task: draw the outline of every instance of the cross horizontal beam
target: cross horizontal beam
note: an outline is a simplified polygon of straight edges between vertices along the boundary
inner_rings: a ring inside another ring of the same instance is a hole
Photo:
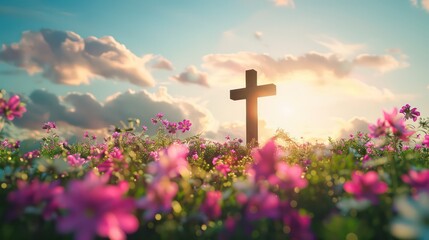
[[[276,95],[276,86],[273,84],[269,84],[265,85],[258,86],[254,89],[251,89],[254,91],[249,91],[249,89],[245,88],[230,90],[230,99],[236,101],[234,100],[238,100],[247,99],[250,95],[254,95],[257,97],[264,97],[269,96]]]

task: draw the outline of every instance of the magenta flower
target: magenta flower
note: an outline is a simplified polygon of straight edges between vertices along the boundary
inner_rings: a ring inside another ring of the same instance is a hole
[[[222,192],[218,191],[209,191],[211,192],[207,192],[206,197],[200,208],[203,213],[209,218],[207,219],[213,220],[219,218],[221,215],[221,210]]]
[[[4,114],[7,119],[11,121],[15,119],[16,118],[20,118],[27,110],[25,107],[24,103],[20,102],[20,98],[17,94],[13,96],[8,99],[7,103],[4,99],[0,99],[0,114]]]
[[[276,174],[271,176],[270,175],[269,182],[274,185],[279,185],[280,189],[289,190],[294,190],[292,189],[297,188],[301,189],[306,187],[308,183],[307,180],[302,177],[303,171],[301,167],[299,166],[289,166],[287,163],[283,162],[278,162],[277,165]]]
[[[84,180],[72,180],[69,184],[66,192],[58,197],[61,207],[67,211],[67,215],[58,220],[57,228],[60,233],[75,232],[75,239],[82,240],[87,240],[92,239],[97,235],[101,237],[106,237],[121,240],[126,238],[126,233],[134,233],[138,228],[139,223],[133,212],[135,208],[135,204],[134,200],[123,196],[128,190],[128,183],[122,182],[117,185],[107,185],[108,178],[107,174],[101,177],[96,176],[93,172],[89,172],[86,176]]]
[[[148,172],[156,176],[154,178],[160,178],[164,176],[171,178],[177,177],[177,176],[188,173],[188,161],[186,160],[189,150],[185,145],[177,144],[171,144],[168,148],[164,150],[159,152],[158,161],[151,162],[148,166]]]
[[[185,119],[186,120],[184,120],[180,122],[178,122],[178,127],[176,128],[182,131],[182,133],[183,133],[190,130],[190,128],[192,124],[190,121]]]
[[[422,145],[426,147],[427,148],[429,148],[429,135],[427,134],[426,134],[422,143]]]
[[[246,218],[251,221],[256,221],[264,218],[268,218],[275,219],[279,217],[279,206],[280,202],[278,197],[276,194],[272,193],[265,189],[261,189],[259,192],[249,197],[246,206]]]
[[[355,196],[356,200],[361,200],[365,199],[370,201],[375,205],[378,201],[377,196],[384,193],[388,190],[388,185],[380,180],[378,175],[375,171],[371,171],[367,173],[363,173],[359,171],[352,172],[352,180],[345,183],[343,187],[345,191]]]
[[[40,151],[38,150],[32,150],[34,151],[30,151],[24,154],[23,157],[24,159],[28,160],[32,160],[32,159],[40,157]]]
[[[420,171],[410,170],[407,176],[406,174],[402,175],[402,180],[406,183],[408,184],[418,192],[424,191],[428,191],[429,193],[429,169],[427,169]]]
[[[43,124],[42,129],[44,129],[48,132],[50,132],[51,129],[55,129],[56,127],[56,126],[55,122],[47,122]]]
[[[278,160],[277,152],[277,148],[273,140],[269,140],[261,149],[255,149],[251,152],[254,159],[254,163],[252,167],[252,171],[254,172],[254,177],[256,181],[268,179],[273,175],[276,174],[276,164]]]
[[[81,158],[79,153],[75,153],[77,154],[69,155],[68,155],[66,159],[67,159],[67,161],[70,165],[74,167],[81,166],[87,162],[88,161],[84,158]]]
[[[227,164],[222,163],[218,163],[215,168],[220,172],[226,177],[228,173],[229,172],[231,171],[230,166]]]
[[[412,131],[408,131],[406,127],[404,119],[398,116],[398,112],[396,108],[394,108],[391,114],[384,112],[384,117],[386,121],[391,128],[393,134],[397,137],[404,141],[408,141],[410,136],[415,133]]]
[[[150,184],[147,191],[146,195],[142,198],[137,201],[137,205],[138,207],[146,210],[143,217],[147,220],[152,220],[157,213],[167,213],[171,211],[172,206],[172,202],[178,191],[178,185],[174,182],[170,181],[168,177],[165,176],[160,179],[158,179]]]
[[[369,136],[373,138],[377,138],[386,135],[387,131],[387,126],[386,122],[381,120],[382,119],[378,119],[377,122],[377,124],[371,125],[369,125],[369,132],[370,130]]]
[[[399,112],[405,115],[404,117],[406,120],[412,118],[414,122],[417,120],[418,116],[420,116],[420,112],[417,111],[417,108],[411,108],[409,104],[407,104],[403,106]]]
[[[296,210],[290,207],[289,202],[281,202],[281,211],[283,223],[288,226],[289,232],[289,236],[291,240],[311,240],[316,239],[314,235],[311,231],[311,219],[308,215],[303,215]]]
[[[56,198],[63,193],[63,188],[59,186],[59,182],[54,182],[48,183],[44,182],[40,182],[36,179],[29,183],[21,180],[17,182],[18,189],[14,191],[9,193],[7,197],[8,201],[12,204],[12,209],[11,211],[12,217],[17,217],[25,211],[29,207],[38,208],[41,212],[44,219],[47,220],[53,217],[55,212],[58,210],[59,203]]]
[[[122,168],[126,168],[128,167],[128,163],[124,160],[124,158],[120,149],[116,147],[114,147],[109,154],[107,159],[103,162],[97,166],[98,170],[101,172],[110,172],[114,170],[116,171]]]
[[[168,122],[167,126],[166,124],[165,127],[168,132],[168,133],[172,134],[176,134],[177,128],[178,130],[177,123],[172,122]]]

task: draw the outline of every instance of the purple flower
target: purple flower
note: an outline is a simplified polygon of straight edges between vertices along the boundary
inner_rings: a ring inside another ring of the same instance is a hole
[[[15,119],[16,118],[20,118],[27,110],[24,104],[20,102],[20,99],[18,95],[13,95],[7,102],[3,99],[0,99],[0,114],[4,114],[7,119],[11,121]]]
[[[352,180],[345,183],[343,187],[345,191],[355,196],[356,200],[366,199],[370,201],[375,205],[378,201],[377,196],[381,194],[387,192],[388,188],[387,184],[379,180],[378,175],[375,171],[371,171],[367,173],[363,173],[359,171],[352,172]]]
[[[167,126],[166,124],[165,127],[168,132],[168,133],[172,134],[176,134],[177,128],[178,130],[177,123],[172,122],[168,122]]]
[[[399,112],[405,115],[404,117],[406,120],[412,118],[414,122],[416,121],[418,116],[420,116],[420,112],[417,111],[417,108],[411,108],[409,104],[407,104],[403,106]]]
[[[18,217],[27,207],[31,207],[40,208],[40,209],[45,220],[52,218],[55,212],[57,211],[59,203],[57,199],[56,200],[57,196],[61,195],[63,191],[63,187],[59,186],[59,182],[54,182],[50,183],[40,182],[36,179],[30,183],[23,181],[18,181],[17,183],[18,189],[14,191],[9,193],[7,199],[12,205],[12,217]]]
[[[42,129],[46,129],[47,132],[50,132],[51,129],[55,129],[56,127],[56,126],[55,122],[47,122],[43,124]]]
[[[421,171],[409,170],[408,175],[406,174],[402,175],[402,180],[406,183],[408,184],[418,192],[424,191],[428,191],[429,193],[429,169],[426,169]]]
[[[221,206],[220,204],[222,200],[222,192],[218,191],[209,191],[211,192],[207,192],[206,197],[200,208],[203,213],[209,218],[207,219],[213,220],[219,218],[221,215]]]
[[[107,185],[108,178],[107,174],[101,177],[96,176],[93,172],[89,172],[86,176],[84,180],[73,180],[68,184],[67,191],[58,197],[61,206],[68,214],[58,220],[57,229],[62,233],[75,232],[75,239],[81,240],[92,239],[97,235],[101,237],[107,237],[111,239],[125,239],[125,233],[134,233],[138,228],[139,224],[137,219],[133,213],[135,206],[134,200],[123,196],[128,190],[128,183],[122,181],[117,185]]]

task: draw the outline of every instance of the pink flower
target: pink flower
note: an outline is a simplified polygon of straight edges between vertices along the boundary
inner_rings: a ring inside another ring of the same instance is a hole
[[[406,183],[408,184],[418,192],[423,191],[428,191],[429,193],[429,168],[418,172],[414,170],[410,170],[407,176],[406,174],[402,175],[402,180]]]
[[[205,200],[202,204],[200,208],[203,213],[211,220],[219,218],[221,215],[221,206],[220,204],[222,200],[222,192],[218,191],[209,191],[211,192],[207,192]]]
[[[359,171],[352,172],[352,180],[345,183],[343,187],[345,191],[355,196],[356,200],[366,199],[370,201],[375,204],[378,202],[377,196],[386,192],[388,188],[387,184],[379,180],[377,172],[371,171],[367,173],[363,173]]]
[[[185,145],[177,144],[171,144],[168,148],[164,150],[159,152],[159,160],[150,163],[148,167],[148,172],[156,176],[155,178],[166,176],[170,178],[173,178],[178,176],[189,171],[188,168],[188,163],[186,159],[189,151]]]
[[[117,171],[118,170],[122,168],[127,168],[129,164],[125,161],[121,151],[118,147],[114,147],[109,154],[107,160],[97,166],[100,172],[110,172],[113,170]]]
[[[28,152],[23,155],[23,158],[28,160],[32,160],[32,159],[40,157],[40,151],[38,150],[35,150]]]
[[[0,114],[4,114],[7,119],[11,121],[15,119],[16,118],[20,118],[27,110],[24,104],[20,102],[20,99],[18,95],[13,95],[15,96],[10,97],[7,103],[4,99],[0,99]]]
[[[182,131],[182,133],[183,133],[190,130],[190,128],[192,124],[190,121],[185,119],[186,120],[181,121],[183,122],[178,122],[178,129]]]
[[[288,227],[289,231],[289,236],[291,240],[311,240],[316,239],[314,235],[311,231],[311,220],[309,216],[303,215],[296,210],[291,208],[289,202],[281,202],[281,211],[283,223]]]
[[[229,172],[231,171],[230,166],[228,164],[220,163],[218,164],[217,164],[215,168],[220,172],[226,177],[228,173]]]
[[[172,201],[176,195],[178,191],[178,185],[174,182],[170,181],[168,177],[165,176],[160,179],[158,179],[150,184],[148,188],[146,196],[137,201],[137,205],[138,207],[146,210],[143,217],[147,220],[152,220],[157,213],[167,213],[171,211],[172,205]]]
[[[276,219],[279,215],[279,206],[280,202],[278,197],[276,194],[272,193],[265,189],[261,189],[259,192],[249,197],[246,207],[246,218],[251,221],[256,221],[261,219],[266,218]]]
[[[289,166],[287,163],[283,162],[278,162],[277,165],[276,174],[271,176],[270,175],[269,181],[270,183],[275,185],[279,185],[280,189],[288,190],[292,190],[295,188],[299,188],[301,189],[306,187],[308,183],[306,179],[302,178],[303,171],[301,167],[299,166]]]
[[[162,113],[157,113],[156,116],[156,118],[161,120],[164,116],[164,114]]]
[[[67,159],[67,161],[70,165],[75,167],[76,166],[81,166],[86,163],[87,160],[85,158],[81,158],[79,153],[71,155],[68,155],[66,159]]]
[[[415,131],[408,131],[406,127],[404,119],[399,116],[398,117],[398,112],[396,108],[394,108],[391,114],[384,112],[384,117],[386,121],[391,128],[393,134],[397,137],[404,141],[408,141],[410,136],[415,133],[413,132]]]
[[[137,219],[132,212],[136,209],[134,199],[122,197],[128,190],[128,183],[122,182],[117,185],[107,185],[108,178],[107,175],[100,177],[96,176],[93,172],[89,172],[86,176],[84,180],[72,180],[69,184],[66,192],[58,197],[59,201],[68,214],[58,220],[57,230],[62,233],[75,232],[75,239],[84,240],[92,239],[97,235],[101,237],[106,237],[120,240],[126,238],[126,233],[134,233],[138,228],[139,224]]]
[[[40,209],[45,220],[50,219],[57,210],[59,203],[56,198],[63,193],[63,188],[59,186],[59,182],[45,183],[47,182],[40,182],[36,179],[29,183],[21,180],[17,182],[18,189],[14,191],[9,193],[7,199],[12,205],[12,217],[17,217],[24,212],[27,207],[31,207],[40,208]]]
[[[369,132],[370,130],[369,136],[373,138],[377,138],[385,135],[387,131],[387,127],[386,122],[381,120],[382,119],[378,119],[377,122],[377,124],[373,125],[369,125]]]
[[[254,163],[252,169],[254,172],[254,177],[256,181],[268,179],[271,175],[276,174],[276,164],[278,160],[277,157],[277,148],[273,140],[269,140],[261,149],[255,149],[251,152],[254,159]]]
[[[426,134],[422,143],[422,145],[426,147],[427,148],[429,148],[429,135],[427,134]]]

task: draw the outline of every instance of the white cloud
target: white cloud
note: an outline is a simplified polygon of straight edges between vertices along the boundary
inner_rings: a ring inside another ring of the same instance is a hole
[[[266,54],[250,52],[239,52],[228,54],[210,54],[203,57],[203,67],[209,70],[210,76],[221,75],[222,78],[230,80],[232,75],[240,76],[248,69],[257,69],[263,77],[273,82],[290,80],[298,76],[301,78],[310,78],[315,79],[320,83],[342,79],[349,76],[354,68],[359,67],[363,67],[373,69],[380,72],[385,72],[400,68],[407,66],[405,60],[388,54],[382,55],[376,55],[362,54],[354,58],[346,59],[332,53],[326,54],[311,52],[300,56],[288,55],[284,57],[276,59]]]
[[[429,12],[429,0],[410,0],[411,4],[416,7],[420,6],[418,5],[421,4],[421,7],[425,10]]]
[[[325,47],[332,52],[342,57],[346,57],[351,56],[358,52],[363,51],[361,50],[365,49],[365,45],[363,44],[350,44],[344,43],[334,38],[326,37],[323,38],[319,40],[316,40],[316,42]]]
[[[195,66],[192,65],[188,67],[187,66],[186,70],[178,75],[171,77],[171,79],[176,80],[182,83],[189,84],[197,84],[202,86],[209,87],[208,81],[208,77],[207,73],[198,70]]]
[[[386,72],[401,68],[407,67],[409,63],[403,62],[402,62],[391,55],[379,55],[361,54],[354,59],[354,62],[356,66],[371,68],[372,68],[381,72]]]
[[[115,94],[111,96],[104,101],[99,101],[92,95],[88,93],[69,93],[64,96],[58,96],[43,90],[36,90],[24,101],[27,105],[27,111],[23,117],[14,121],[17,126],[24,128],[36,130],[41,128],[42,123],[49,121],[54,121],[64,125],[71,126],[82,129],[97,130],[101,130],[112,125],[119,125],[120,121],[125,121],[129,118],[138,118],[151,127],[149,120],[159,112],[164,113],[167,119],[171,121],[180,121],[184,119],[189,119],[192,123],[192,134],[199,133],[213,129],[214,122],[213,117],[209,111],[194,101],[174,97],[170,95],[165,87],[160,87],[157,93],[150,93],[145,90],[136,92],[130,91]]]
[[[39,31],[29,31],[23,32],[20,42],[9,45],[3,45],[0,54],[0,60],[23,69],[29,74],[42,73],[44,77],[58,84],[74,85],[87,84],[91,79],[98,78],[115,79],[115,80],[128,82],[140,86],[153,86],[155,83],[153,77],[145,65],[151,60],[152,55],[148,55],[141,57],[137,56],[111,36],[107,36],[99,38],[91,36],[84,38],[73,32],[69,31],[60,31],[47,29],[43,29]]]
[[[429,12],[429,0],[422,0],[421,5],[422,3],[422,6],[425,10]]]
[[[355,134],[358,132],[360,132],[364,134],[369,133],[369,130],[368,125],[370,124],[365,118],[361,117],[355,117],[346,121],[342,121],[339,125],[339,129],[337,131],[335,135],[338,138],[342,138],[346,139],[350,137],[350,134]]]
[[[153,57],[152,58],[152,68],[162,69],[167,70],[173,70],[173,64],[167,59],[161,56],[155,56]]]

